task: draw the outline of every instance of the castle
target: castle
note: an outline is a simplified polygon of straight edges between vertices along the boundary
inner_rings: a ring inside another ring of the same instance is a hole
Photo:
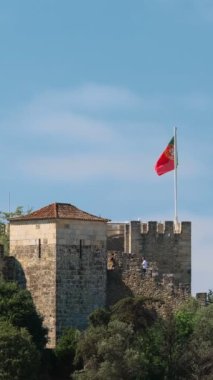
[[[26,215],[10,219],[10,252],[7,264],[6,277],[17,281],[20,285],[29,289],[38,310],[44,318],[44,323],[49,329],[49,347],[55,347],[57,341],[65,328],[73,326],[83,329],[87,324],[89,315],[95,308],[110,305],[126,295],[133,295],[140,294],[141,274],[141,257],[145,255],[149,263],[149,270],[147,275],[160,278],[163,282],[166,276],[171,278],[175,286],[184,286],[190,293],[191,279],[191,222],[183,222],[177,225],[170,221],[164,223],[133,221],[126,223],[114,223],[106,219],[87,213],[70,204],[62,203],[54,203]],[[108,264],[108,259],[112,254],[115,259],[116,266],[113,272]],[[2,262],[0,258],[0,272],[2,272]]]

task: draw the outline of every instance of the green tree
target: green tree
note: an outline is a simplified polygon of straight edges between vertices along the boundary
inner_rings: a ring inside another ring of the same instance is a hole
[[[20,328],[22,327],[26,328],[32,337],[34,342],[39,349],[43,349],[47,341],[47,329],[42,326],[42,318],[37,312],[30,293],[28,290],[24,290],[19,288],[17,284],[13,283],[5,282],[0,282],[0,318],[6,320],[10,321],[13,325]]]
[[[195,317],[197,308],[197,304],[193,300],[189,300],[184,304],[176,311],[171,311],[168,307],[168,311],[166,317],[162,319],[160,325],[161,333],[163,338],[161,344],[160,351],[160,357],[165,364],[165,379],[171,380],[188,379],[189,374],[191,370],[190,363],[187,363],[186,357],[185,353],[187,352],[190,339],[193,333],[195,322]]]
[[[136,337],[135,345],[140,354],[140,358],[144,364],[145,368],[144,375],[141,379],[148,380],[162,380],[165,378],[167,359],[163,353],[162,349],[164,342],[164,334],[162,326],[162,320],[157,320],[154,325],[144,331],[140,332]]]
[[[99,308],[94,311],[94,312],[90,314],[89,319],[90,324],[94,327],[100,326],[102,325],[106,325],[109,323],[111,314],[110,311],[103,308]]]
[[[152,325],[156,321],[157,317],[157,313],[153,306],[146,307],[146,300],[142,297],[128,297],[123,299],[122,299],[112,306],[111,311],[111,319],[113,320],[115,319],[124,322],[133,326],[134,331],[144,330]],[[154,299],[153,302],[154,304]]]
[[[156,300],[146,299],[142,297],[131,297],[120,300],[110,310],[110,314],[104,310],[97,310],[90,316],[91,326],[82,337],[79,342],[77,352],[81,354],[85,368],[84,371],[76,373],[74,379],[93,379],[97,380],[101,379],[110,380],[116,379],[153,380],[178,379],[178,372],[181,367],[181,363],[182,351],[185,347],[188,339],[193,330],[193,325],[191,321],[193,313],[189,307],[185,309],[180,310],[176,313],[168,306],[168,313],[163,318],[157,313]],[[163,309],[166,310],[165,304]]]
[[[76,380],[157,380],[213,380],[213,303],[205,308],[201,308],[196,300],[192,298],[175,308],[171,308],[171,302],[163,304],[164,313],[157,311],[155,299],[154,305],[147,309],[145,301],[141,297],[122,299],[110,309],[110,313],[100,310],[95,312],[90,319],[90,327],[82,334],[77,346],[77,356],[82,357],[84,368],[80,371],[76,371],[72,378]]]
[[[18,207],[14,210],[16,211],[10,212],[0,211],[0,220],[3,222],[8,222],[10,218],[14,217],[18,216],[17,217],[25,214],[29,212],[27,211],[28,212],[24,212],[23,206],[16,206]]]
[[[198,337],[202,337],[203,340],[208,341],[213,345],[213,304],[208,305],[210,306],[199,308],[195,317],[195,325],[194,336]]]
[[[78,368],[78,364],[81,364],[79,363],[75,363],[74,365],[74,360],[76,355],[77,343],[80,336],[80,331],[76,329],[72,328],[70,328],[66,330],[65,331],[61,338],[60,338],[54,351],[55,355],[56,365],[56,370],[59,375],[60,373],[60,378],[67,378],[76,367]]]
[[[147,365],[147,376],[146,380],[192,380],[196,378],[200,380],[209,380],[213,378],[213,364],[212,360],[213,354],[213,307],[200,308],[195,300],[191,299],[190,301],[183,304],[179,310],[173,313],[170,309],[165,317],[156,321],[158,322],[138,337],[139,350],[145,357]]]
[[[78,355],[82,357],[84,365],[84,370],[73,373],[73,379],[82,380],[90,379],[97,380],[125,380],[142,379],[142,377],[138,377],[138,374],[143,372],[143,364],[140,358],[139,352],[134,347],[134,331],[132,327],[126,323],[115,320],[109,322],[108,326],[91,327],[83,334],[77,346]]]
[[[194,372],[198,379],[207,380],[213,380],[213,304],[209,304],[209,306],[201,308],[198,311],[195,318],[195,326],[190,344],[190,359]]]
[[[7,321],[0,321],[0,380],[37,380],[40,361],[39,354],[35,346],[32,341],[30,334],[24,329],[18,329],[11,324]]]

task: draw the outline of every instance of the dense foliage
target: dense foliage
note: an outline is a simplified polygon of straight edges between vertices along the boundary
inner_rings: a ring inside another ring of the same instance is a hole
[[[26,329],[18,329],[11,324],[7,321],[0,321],[0,380],[38,380],[37,374],[38,375],[40,356],[38,351],[33,343],[30,335]]]
[[[66,329],[63,335],[59,340],[57,345],[54,351],[55,355],[55,363],[54,367],[55,371],[60,377],[61,380],[68,377],[70,373],[74,371],[77,368],[81,367],[82,365],[81,361],[79,361],[75,360],[77,345],[80,335],[80,331],[72,328],[68,328],[70,329]]]
[[[213,380],[213,303],[209,302],[207,307],[201,307],[193,297],[176,308],[171,308],[171,301],[149,300],[139,297],[123,299],[109,309],[97,309],[89,316],[89,326],[86,330],[81,332],[72,328],[66,330],[54,350],[44,350],[47,332],[42,325],[42,319],[37,313],[29,292],[21,289],[16,284],[1,282],[0,287],[0,380],[26,380],[67,380],[71,378],[77,380]],[[160,311],[162,304],[164,312]]]
[[[42,325],[42,318],[37,312],[34,305],[30,292],[26,290],[20,288],[14,283],[4,282],[0,282],[0,319],[10,321],[11,324],[19,328],[26,328],[32,337],[33,341],[38,349],[42,349],[46,345],[47,339],[47,330]]]
[[[194,299],[189,300],[175,311],[168,307],[166,315],[162,316],[152,307],[147,307],[143,299],[135,298],[121,300],[111,308],[109,318],[109,311],[95,312],[95,316],[91,315],[89,328],[82,333],[78,342],[76,356],[81,358],[84,364],[81,371],[76,371],[71,377],[76,380],[175,380],[191,380],[195,379],[208,380],[213,380],[213,304],[201,309]],[[108,317],[110,322],[106,323]]]

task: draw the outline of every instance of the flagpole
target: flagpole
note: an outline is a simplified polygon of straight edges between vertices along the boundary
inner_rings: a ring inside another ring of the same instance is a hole
[[[177,129],[175,126],[174,131],[174,199],[175,217],[175,226],[177,226],[178,222],[177,205]]]

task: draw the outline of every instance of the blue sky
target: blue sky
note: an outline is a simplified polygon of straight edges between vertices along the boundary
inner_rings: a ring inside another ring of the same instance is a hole
[[[36,0],[1,0],[0,5],[0,112],[1,137],[0,142],[1,166],[0,210],[8,210],[10,201],[11,211],[21,204],[26,209],[32,206],[34,210],[53,202],[69,202],[86,211],[115,220],[173,220],[174,214],[173,172],[158,177],[153,170],[155,162],[173,135],[174,126],[178,127],[178,210],[179,220],[192,220],[192,293],[213,289],[213,215],[212,196],[213,178],[212,174],[213,160],[212,150],[213,128],[213,59],[212,46],[213,24],[213,2],[209,0],[77,0]]]

